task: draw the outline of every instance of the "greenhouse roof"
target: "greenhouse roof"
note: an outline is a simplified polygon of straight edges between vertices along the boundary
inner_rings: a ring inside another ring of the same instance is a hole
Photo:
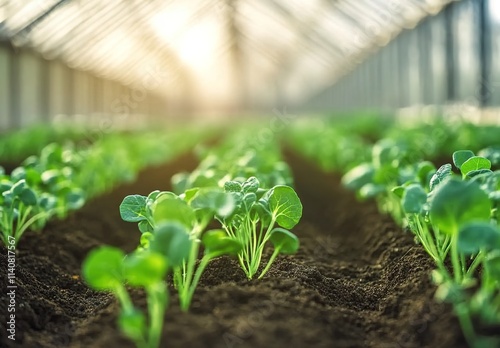
[[[17,47],[30,47],[48,59],[58,59],[71,67],[132,86],[143,84],[146,77],[152,74],[162,77],[154,87],[160,93],[172,88],[181,81],[189,84],[202,99],[223,100],[235,97],[234,91],[239,91],[241,97],[265,104],[274,99],[278,85],[286,100],[300,100],[332,83],[353,66],[352,62],[357,61],[377,48],[385,45],[403,29],[414,27],[422,18],[440,11],[449,0],[188,0],[181,1],[99,0],[0,0],[0,36]]]

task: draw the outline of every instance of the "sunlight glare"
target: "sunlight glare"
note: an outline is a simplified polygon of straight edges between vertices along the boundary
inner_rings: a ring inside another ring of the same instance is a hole
[[[496,22],[496,23],[500,23],[500,1],[496,0],[490,0],[489,5],[489,9],[492,20]]]

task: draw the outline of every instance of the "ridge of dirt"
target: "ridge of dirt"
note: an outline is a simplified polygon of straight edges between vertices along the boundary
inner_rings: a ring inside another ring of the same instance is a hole
[[[296,189],[304,207],[303,218],[293,231],[300,237],[301,247],[296,255],[280,256],[264,279],[248,281],[234,259],[223,257],[214,260],[207,268],[195,294],[190,313],[181,313],[176,293],[172,291],[164,327],[162,346],[177,347],[223,347],[230,348],[263,347],[336,347],[413,348],[427,347],[454,348],[466,347],[457,322],[449,306],[436,303],[433,299],[434,288],[429,279],[432,262],[408,233],[404,233],[388,218],[379,214],[373,202],[357,203],[353,193],[341,188],[339,175],[322,173],[315,165],[287,150],[286,159],[294,173]],[[16,272],[18,285],[17,302],[18,310],[16,343],[5,339],[5,320],[0,321],[1,347],[91,347],[95,348],[133,347],[132,343],[122,336],[115,325],[119,309],[115,299],[108,294],[95,292],[87,288],[79,276],[81,262],[89,250],[101,244],[111,244],[131,251],[137,245],[138,231],[135,224],[121,222],[117,208],[126,194],[147,194],[155,189],[169,190],[169,177],[178,171],[194,169],[196,162],[192,156],[186,155],[166,165],[149,169],[142,173],[136,182],[121,186],[112,192],[94,200],[65,221],[51,222],[40,236],[27,234],[20,244]],[[141,290],[132,290],[132,298],[140,308],[146,304]],[[6,280],[6,249],[1,247],[0,275]],[[6,299],[3,290],[0,312],[3,319]]]

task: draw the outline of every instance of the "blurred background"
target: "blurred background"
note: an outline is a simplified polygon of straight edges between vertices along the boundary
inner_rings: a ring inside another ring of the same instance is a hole
[[[500,114],[495,111],[500,104],[500,0],[182,0],[0,0],[0,131],[11,130],[39,123],[76,122],[91,124],[107,119],[126,127],[135,127],[145,123],[180,120],[217,120],[252,115],[269,115],[273,113],[328,114],[367,111],[385,113],[472,113],[480,109],[479,117],[500,121]]]

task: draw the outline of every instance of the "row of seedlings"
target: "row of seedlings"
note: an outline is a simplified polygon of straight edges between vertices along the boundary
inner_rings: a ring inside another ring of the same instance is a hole
[[[27,158],[9,174],[0,166],[0,228],[2,232],[0,237],[5,245],[17,245],[24,233],[29,229],[36,231],[41,231],[48,221],[54,217],[64,219],[70,211],[81,208],[87,200],[109,190],[119,183],[134,180],[139,170],[145,167],[171,158],[192,145],[194,137],[186,136],[186,131],[182,135],[175,133],[165,135],[153,132],[123,135],[119,134],[111,134],[87,147],[79,148],[71,144],[62,145],[55,143],[45,146],[38,155],[34,155]]]
[[[263,277],[279,254],[293,254],[299,249],[299,239],[290,231],[299,221],[302,214],[302,205],[291,185],[290,169],[281,159],[278,144],[274,142],[264,144],[254,143],[252,132],[242,131],[226,138],[222,144],[205,152],[199,166],[192,173],[179,173],[172,178],[174,192],[164,191],[153,191],[148,196],[132,195],[125,197],[119,208],[121,216],[125,221],[137,223],[140,232],[139,245],[135,251],[127,255],[120,249],[109,246],[102,246],[90,252],[83,265],[82,274],[87,283],[96,290],[111,291],[121,303],[121,310],[118,323],[123,333],[139,347],[159,347],[164,315],[168,302],[167,274],[172,274],[173,287],[179,296],[180,306],[183,311],[188,311],[199,280],[210,261],[223,255],[237,257],[248,279]],[[148,312],[147,316],[133,305],[126,286],[143,288],[147,294]],[[275,248],[271,256],[261,267],[264,248],[269,241]],[[215,221],[221,228],[208,229]]]

